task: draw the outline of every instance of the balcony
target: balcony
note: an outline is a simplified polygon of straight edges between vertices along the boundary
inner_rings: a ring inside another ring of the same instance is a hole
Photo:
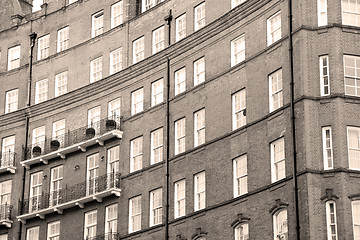
[[[119,240],[120,238],[120,237],[119,233],[115,233],[111,232],[112,233],[108,233],[97,235],[94,237],[87,237],[86,240]]]
[[[22,161],[21,165],[29,169],[31,165],[43,162],[44,164],[48,164],[49,160],[59,157],[65,159],[67,154],[80,150],[85,152],[88,147],[98,144],[102,146],[104,145],[104,141],[111,139],[115,137],[121,139],[123,133],[120,129],[120,117],[110,117],[112,118],[101,119],[100,121],[93,123],[89,126],[84,127],[70,131],[64,134],[51,139],[45,139],[45,141],[30,145],[29,145],[25,151],[26,160]]]
[[[101,203],[103,198],[112,195],[119,197],[121,192],[120,185],[120,173],[111,173],[70,186],[64,186],[66,187],[51,192],[43,193],[40,195],[19,202],[19,215],[17,219],[26,224],[26,220],[37,217],[44,219],[46,215],[55,212],[62,214],[64,209],[68,209],[77,206],[84,209],[84,204],[95,200]]]
[[[1,159],[0,162],[0,173],[1,173],[9,171],[10,173],[14,174],[16,169],[15,162],[16,153],[14,152],[9,151],[7,152],[0,152]]]
[[[0,225],[3,225],[9,228],[10,228],[13,222],[11,219],[11,215],[13,206],[12,206],[8,204],[3,204],[5,205],[0,205]]]

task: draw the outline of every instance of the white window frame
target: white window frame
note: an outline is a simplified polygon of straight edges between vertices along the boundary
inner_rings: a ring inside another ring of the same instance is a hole
[[[162,26],[158,28],[154,30],[153,29],[152,36],[152,54],[154,54],[164,49],[165,47],[165,28],[166,27]]]
[[[12,180],[8,180],[6,181],[0,182],[0,207],[3,207],[3,205],[7,205],[9,206],[11,205],[11,201],[12,185]]]
[[[360,21],[357,21],[359,19],[360,11],[360,3],[359,1],[355,2],[357,3],[357,6],[351,6],[349,5],[347,10],[346,3],[344,2],[350,2],[347,0],[343,0],[341,1],[342,5],[342,24],[347,25],[360,27]],[[345,14],[348,15],[356,15],[355,18],[357,19],[356,22],[354,23],[345,18]],[[358,9],[358,11],[355,10]]]
[[[243,224],[239,224],[234,228],[234,232],[235,240],[249,240],[249,224],[247,223],[241,223]]]
[[[52,168],[51,167],[51,172],[50,191],[50,197],[49,201],[50,201],[49,205],[52,206],[58,205],[59,204],[60,196],[61,193],[60,192],[62,188],[63,175],[63,165],[59,165],[59,166]]]
[[[48,223],[47,228],[47,240],[59,240],[60,238],[60,221],[53,221],[55,222]]]
[[[145,37],[143,36],[133,41],[133,64],[135,64],[141,61],[145,58]]]
[[[107,236],[107,239],[111,240],[113,236],[111,235],[117,233],[118,229],[117,225],[118,223],[118,203],[116,203],[108,206],[106,206],[106,210],[105,227],[105,236]]]
[[[117,121],[117,123],[119,123],[121,114],[121,98],[117,98],[108,102],[108,119],[111,119]]]
[[[69,4],[68,2],[69,5],[73,3],[79,1],[77,0],[69,0]]]
[[[159,104],[163,102],[164,96],[164,80],[163,78],[156,81],[151,84],[151,96],[152,94],[151,102],[151,106],[154,106]]]
[[[327,233],[327,239],[329,240],[333,240],[335,236],[335,240],[339,239],[338,238],[337,229],[337,222],[336,217],[337,219],[336,208],[336,203],[333,201],[327,201],[326,204],[326,215]],[[335,233],[332,232],[332,228],[335,232]],[[331,209],[331,204],[334,207],[332,208]],[[332,211],[333,209],[333,213]]]
[[[102,34],[103,33],[104,23],[104,11],[102,10],[92,15],[92,26],[91,37],[93,38],[97,36]]]
[[[67,89],[68,75],[68,71],[65,71],[60,73],[56,75],[55,76],[55,97],[57,97],[62,95],[66,93],[67,93]]]
[[[92,83],[100,80],[101,78],[102,80],[102,56],[101,56],[94,59],[90,62],[90,83]]]
[[[234,190],[233,188],[234,198],[245,194],[248,193],[248,178],[247,159],[247,155],[243,155],[233,160],[233,182]]]
[[[231,130],[235,130],[241,127],[246,125],[246,89],[243,89],[237,92],[232,95],[232,121],[233,129]]]
[[[241,4],[245,2],[247,0],[231,0],[231,8],[234,8]]]
[[[129,233],[135,232],[141,230],[141,195],[129,199]],[[136,221],[136,224],[133,223]]]
[[[8,49],[8,71],[12,70],[20,67],[21,53],[21,46],[19,45],[12,47]]]
[[[0,240],[8,240],[8,235],[6,232],[5,234],[1,234],[0,236]]]
[[[14,163],[15,142],[15,135],[11,135],[13,136],[4,137],[2,140],[2,146],[1,151],[2,155],[0,156],[1,158],[1,166],[12,166]]]
[[[44,149],[45,135],[45,126],[41,126],[33,129],[32,144],[34,145],[36,144],[42,148],[42,150]]]
[[[269,46],[276,42],[280,40],[282,36],[281,21],[281,11],[278,11],[278,12],[274,14],[267,19],[267,46]],[[280,23],[276,22],[275,22],[273,26],[273,20],[278,20],[275,18],[279,17],[280,15]],[[280,35],[279,36],[275,35],[279,31],[280,31]],[[273,27],[276,27],[274,30]],[[275,26],[278,25],[280,26]]]
[[[185,178],[174,183],[174,218],[178,218],[186,215],[186,182]]]
[[[158,188],[150,192],[150,223],[150,227],[158,225],[162,223],[162,188]]]
[[[327,15],[327,0],[319,0],[317,1],[318,17],[318,26],[324,26],[328,24]]]
[[[205,2],[202,2],[194,8],[194,31],[196,31],[202,28],[206,25],[206,7]],[[200,11],[202,12],[199,12]]]
[[[195,61],[194,62],[194,86],[196,86],[204,82],[205,82],[206,77],[205,73],[206,75],[205,57],[202,57]]]
[[[206,134],[205,130],[206,122],[206,117],[205,108],[202,109],[194,113],[194,147],[200,146],[206,142]],[[200,143],[199,140],[200,134],[203,134],[203,139]],[[198,121],[200,121],[199,123],[198,125]]]
[[[18,101],[19,89],[14,89],[6,92],[5,103],[5,114],[18,110]]]
[[[320,90],[321,96],[326,96],[330,95],[330,86],[329,67],[329,57],[328,55],[324,55],[319,57],[320,75],[320,85],[321,89]]]
[[[97,228],[97,210],[91,210],[93,211],[86,212],[84,215],[84,239],[90,239],[96,236]],[[94,219],[90,219],[94,222],[89,222],[89,218],[91,215],[95,215],[95,217]],[[93,231],[92,232],[91,236],[88,231],[90,229],[96,229]]]
[[[202,209],[206,208],[206,180],[205,171],[204,171],[194,175],[194,211],[198,211]],[[203,200],[203,204],[202,206],[202,202]],[[200,186],[203,185],[203,187]]]
[[[107,165],[107,172],[108,174],[119,173],[120,169],[120,146],[116,146],[109,148],[107,151],[107,157],[108,161]]]
[[[282,107],[283,105],[283,86],[282,69],[280,69],[268,75],[269,83],[269,108],[270,112],[272,112]],[[272,89],[275,87],[275,90]]]
[[[124,11],[123,4],[123,0],[117,2],[112,5],[111,6],[111,28],[114,28],[122,24],[123,22]]]
[[[183,118],[176,121],[175,122],[175,155],[182,153],[186,151],[186,118]]]
[[[357,69],[360,68],[360,66],[357,66],[356,62],[359,61],[360,61],[360,57],[359,56],[349,55],[345,55],[343,56],[344,62],[344,79],[345,91],[345,95],[355,96],[360,97],[360,84],[357,83],[360,81],[360,76],[359,78],[360,73],[358,73]],[[354,67],[348,66],[346,64],[346,59],[351,59],[349,60],[354,61]],[[348,75],[346,69],[348,68],[353,69],[354,73],[353,75]],[[354,81],[354,85],[348,85],[346,79],[351,79]],[[355,94],[352,94],[347,91],[347,88],[354,88]]]
[[[37,60],[39,60],[47,58],[49,56],[50,38],[50,34],[48,34],[43,36],[39,38],[38,39],[38,49]]]
[[[184,67],[176,71],[175,71],[174,75],[175,73],[175,96],[186,91],[186,67]]]
[[[131,140],[130,145],[131,145],[130,168],[130,173],[138,170],[142,169],[143,153],[143,137],[141,136]]]
[[[40,11],[41,9],[42,4],[43,6],[44,1],[42,0],[33,0],[32,5],[32,12]]]
[[[58,30],[57,37],[57,53],[64,51],[69,48],[69,25]]]
[[[360,218],[360,200],[356,200],[351,202],[352,212],[352,218],[353,230],[354,240],[356,240],[360,239],[360,235],[355,235],[356,232],[360,232],[360,220],[359,222],[355,222],[355,220]],[[357,229],[359,230],[355,230],[355,228]]]
[[[142,88],[136,90],[131,93],[131,115],[134,115],[143,111],[144,99],[144,89]]]
[[[113,74],[122,70],[122,47],[116,49],[111,52],[110,53],[110,74]]]
[[[53,130],[52,137],[55,138],[61,136],[63,136],[65,133],[65,129],[66,123],[65,119],[63,119],[53,122]]]
[[[285,146],[285,142],[284,137],[282,137],[270,143],[271,153],[271,161],[272,183],[276,182],[286,177],[286,163]],[[276,150],[280,145],[280,154],[282,155],[278,156],[276,154]],[[281,169],[279,170],[278,167],[279,163],[281,166],[283,161],[284,166],[283,170]],[[281,157],[279,159],[275,159],[279,157]],[[279,171],[280,172],[280,173],[278,176]]]
[[[30,192],[29,196],[30,200],[29,208],[29,212],[32,212],[37,211],[40,206],[40,202],[42,197],[42,193],[43,177],[43,171],[38,171],[40,172],[32,173],[30,176]]]
[[[26,240],[39,240],[39,226],[34,226],[36,227],[27,228],[26,233]]]
[[[176,42],[181,40],[182,39],[186,37],[186,13],[183,14],[176,18]]]
[[[98,126],[101,119],[101,106],[97,106],[88,110],[88,127],[93,127],[96,131],[97,124]]]
[[[245,53],[246,47],[245,38],[245,34],[243,34],[238,37],[232,40],[231,43],[231,67],[232,67],[244,61],[245,59]]]
[[[165,1],[166,0],[142,0],[142,12],[144,12],[154,7],[158,4]]]
[[[329,126],[322,128],[322,133],[323,151],[324,169],[325,170],[333,169],[334,168],[333,163],[333,155],[332,136],[332,128]]]
[[[347,130],[348,154],[349,168],[352,169],[356,170],[360,170],[360,163],[360,159],[355,159],[357,158],[352,159],[351,156],[351,151],[358,152],[360,152],[360,143],[359,145],[360,139],[360,127],[357,127],[347,126]],[[351,145],[350,138],[350,131],[356,131],[358,136],[357,137],[356,141],[358,142],[358,147],[353,147],[349,145]],[[353,161],[357,161],[357,163],[355,162]],[[357,167],[358,165],[359,167]]]
[[[163,161],[163,127],[161,127],[151,132],[151,164],[155,164]]]
[[[100,162],[99,158],[99,153],[97,153],[87,156],[87,162],[86,181],[86,194],[87,196],[98,192],[99,185],[97,184],[97,180],[99,176],[99,162]]]
[[[35,98],[35,104],[39,104],[40,103],[48,100],[48,79],[42,79],[44,80],[37,81],[36,84],[36,88],[35,93],[36,91]]]
[[[274,213],[273,218],[274,239],[275,240],[284,239],[288,239],[288,223],[287,210],[285,209],[281,209]],[[286,220],[281,223],[279,221],[279,216],[285,215],[286,219]],[[286,227],[285,228],[285,229],[282,228]],[[286,224],[285,226],[283,225]],[[279,229],[280,228],[282,229]]]

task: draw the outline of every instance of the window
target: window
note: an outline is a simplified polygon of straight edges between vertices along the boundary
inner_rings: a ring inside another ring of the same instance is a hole
[[[175,72],[175,95],[177,95],[181,93],[186,91],[186,69],[185,67],[180,69]]]
[[[44,36],[39,38],[38,41],[38,57],[37,59],[39,60],[47,58],[49,55],[49,50],[50,34],[48,34]]]
[[[205,172],[202,172],[195,175],[194,176],[194,211],[197,211],[205,208],[206,202],[205,183]]]
[[[105,229],[105,233],[107,237],[106,239],[107,239],[111,240],[113,236],[111,235],[117,233],[117,222],[118,214],[118,204],[113,204],[111,205],[106,207],[106,212]]]
[[[117,121],[119,124],[120,122],[120,115],[121,99],[119,98],[113,100],[108,103],[108,118]]]
[[[246,125],[246,92],[244,88],[243,90],[241,90],[232,95],[232,99],[233,119],[233,130],[235,130],[245,125]]]
[[[151,132],[151,164],[154,164],[163,161],[163,128],[160,128],[156,130]]]
[[[331,127],[323,127],[322,130],[323,148],[324,170],[325,168],[325,170],[332,169],[333,169],[333,159],[332,140],[332,132]]]
[[[12,180],[8,180],[0,183],[0,207],[2,207],[4,205],[10,205],[11,200],[11,196]],[[4,214],[3,212],[2,214]],[[2,217],[4,217],[3,215]]]
[[[43,3],[43,0],[33,0],[32,8],[32,12],[35,12],[41,10],[41,7]]]
[[[36,87],[35,104],[37,104],[46,101],[48,98],[48,79],[43,79],[45,80],[37,81],[36,83]]]
[[[245,60],[245,34],[242,35],[231,41],[231,66],[234,66],[241,62]]]
[[[327,25],[327,0],[318,0],[318,26],[322,26]]]
[[[50,206],[54,206],[59,204],[61,199],[61,193],[62,195],[61,188],[62,190],[63,171],[63,166],[61,165],[51,169],[51,175],[50,194]]]
[[[143,36],[133,42],[133,64],[134,64],[144,59],[145,55],[144,54],[144,36]]]
[[[130,172],[133,172],[141,169],[142,167],[142,153],[143,137],[139,137],[131,141],[131,155],[130,160],[131,158],[130,167]]]
[[[40,206],[41,202],[42,192],[42,183],[43,173],[41,170],[40,172],[34,173],[30,175],[30,196],[29,211],[30,213],[38,210]],[[33,239],[31,238],[30,238],[31,240]]]
[[[119,171],[119,157],[120,147],[118,146],[116,146],[111,148],[107,150],[108,168],[108,174],[118,173]]]
[[[164,26],[163,26],[153,31],[152,36],[153,34],[153,44],[152,49],[153,54],[154,54],[164,49],[165,45],[164,34]]]
[[[272,44],[281,39],[281,11],[279,11],[268,19],[267,22],[267,33],[268,39],[267,43],[268,46]]]
[[[360,26],[360,1],[358,0],[342,0],[342,21],[344,25]]]
[[[235,240],[249,240],[249,228],[248,224],[242,224],[235,227]]]
[[[32,142],[33,146],[38,146],[42,148],[40,149],[44,149],[45,139],[45,126],[43,126],[33,129],[33,135]]]
[[[164,88],[163,83],[163,78],[152,83],[152,106],[154,106],[163,102],[163,92]]]
[[[71,4],[78,1],[79,0],[69,0],[69,4]]]
[[[101,11],[92,16],[92,37],[95,37],[103,33],[103,19],[104,13],[105,12]]]
[[[185,179],[179,181],[174,184],[174,199],[175,197],[174,204],[175,204],[174,209],[174,217],[176,218],[180,217],[185,216],[186,212],[185,213],[186,207],[186,183]]]
[[[5,114],[18,110],[18,94],[19,90],[18,89],[14,89],[6,92]]]
[[[150,192],[150,227],[153,226],[157,225],[162,223],[162,190],[161,188]]]
[[[102,57],[99,57],[91,61],[90,65],[90,83],[96,82],[102,78]]]
[[[205,58],[203,57],[198,60],[194,62],[194,86],[198,85],[203,82],[205,81]]]
[[[35,226],[37,227],[28,228],[26,232],[26,240],[39,240],[39,226]]]
[[[285,209],[281,209],[283,210],[280,210],[273,215],[274,233],[274,240],[286,240],[288,239],[288,235],[287,210]]]
[[[354,169],[359,170],[360,168],[360,128],[358,127],[347,127],[348,135],[348,149],[349,167],[350,169]],[[359,231],[359,235],[360,237],[360,233]]]
[[[69,26],[63,28],[59,30],[58,31],[58,37],[57,48],[57,52],[60,52],[65,50],[69,48]]]
[[[1,164],[2,168],[4,166],[12,166],[14,165],[15,151],[15,136],[10,136],[2,139],[2,149]]]
[[[184,118],[181,119],[176,121],[175,124],[175,155],[185,152],[186,146],[186,140],[185,135],[186,137],[186,130],[185,132],[186,126],[186,119]]]
[[[123,1],[119,1],[111,6],[111,28],[113,28],[122,24],[123,22]]]
[[[63,119],[58,121],[57,121],[53,123],[53,130],[52,137],[53,141],[55,138],[58,142],[59,141],[61,147],[64,147],[65,141],[65,119]]]
[[[142,0],[142,12],[144,12],[150,9],[156,5],[166,0]]]
[[[282,69],[280,69],[270,75],[269,76],[269,86],[270,94],[269,92],[270,97],[270,101],[269,99],[270,105],[270,112],[271,112],[283,106],[283,91],[282,87],[283,83],[282,78]]]
[[[20,45],[8,49],[8,70],[11,70],[20,67],[20,53],[21,49]]]
[[[244,155],[242,156],[237,158],[233,160],[233,166],[234,186],[234,197],[238,197],[239,196],[247,193],[248,192],[247,179],[247,157],[248,156]]]
[[[132,102],[131,115],[133,115],[143,111],[143,99],[144,101],[143,92],[143,88],[137,90],[133,92],[132,93]]]
[[[99,126],[98,126],[100,121],[101,107],[99,106],[93,108],[88,110],[88,127],[96,128],[97,130],[97,127],[101,127]]]
[[[55,97],[57,97],[66,93],[67,93],[67,88],[68,72],[66,71],[61,73],[60,73],[55,76]]]
[[[360,96],[360,57],[356,56],[344,55],[344,66],[345,90],[345,94],[347,95]]]
[[[321,96],[325,96],[330,94],[330,90],[329,73],[329,60],[328,55],[324,55],[326,56],[320,56],[320,78],[321,92]]]
[[[196,147],[200,145],[205,143],[205,109],[202,109],[195,113],[194,114],[194,147]]]
[[[87,179],[87,184],[86,188],[87,190],[86,195],[90,195],[98,192],[99,182],[99,180],[97,179],[99,175],[99,153],[97,153],[87,157],[87,176],[86,181]]]
[[[141,196],[139,196],[129,199],[129,233],[131,233],[137,231],[141,229]]]
[[[183,14],[177,18],[176,19],[176,42],[181,40],[182,39],[186,37],[186,14]]]
[[[271,146],[271,162],[272,178],[272,182],[275,182],[281,179],[285,178],[285,155],[284,142],[284,138],[281,138],[271,143],[270,148]]]
[[[359,240],[360,238],[360,201],[358,200],[356,201],[352,201],[352,214],[353,228],[354,240]]]
[[[336,240],[338,239],[337,234],[336,212],[336,206],[334,201],[330,201],[326,202],[326,213],[327,231],[327,239],[330,240]]]
[[[195,22],[194,27],[195,25],[195,31],[199,30],[200,29],[205,26],[206,22],[205,13],[205,2],[202,3],[196,7],[195,8]]]
[[[118,48],[110,53],[110,74],[113,74],[122,70],[122,48]]]
[[[234,8],[239,5],[245,2],[247,0],[232,0],[231,4],[232,3],[231,7],[232,5],[232,8]],[[243,238],[238,238],[241,239]],[[237,240],[237,238],[235,239]]]
[[[97,210],[95,210],[85,213],[85,217],[84,232],[84,239],[91,239],[96,237],[97,223]]]
[[[56,221],[56,222],[49,223],[48,226],[47,240],[59,240],[60,238],[60,221]]]
[[[0,240],[8,240],[8,234],[1,234],[0,236]]]

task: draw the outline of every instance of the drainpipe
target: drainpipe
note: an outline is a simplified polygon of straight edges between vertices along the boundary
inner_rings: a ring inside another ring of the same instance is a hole
[[[170,186],[169,172],[170,144],[170,108],[169,104],[170,96],[170,60],[168,56],[167,58],[167,80],[166,91],[167,89],[166,98],[166,199],[165,230],[165,240],[169,240],[169,206]],[[167,22],[168,28],[168,46],[172,45],[171,44],[171,22],[173,17],[172,16],[172,11],[170,8],[169,14],[163,19]]]
[[[294,80],[293,49],[292,20],[293,15],[292,14],[292,0],[288,0],[288,6],[289,40],[289,52],[290,74],[290,88],[291,86],[290,93],[291,101],[290,105],[291,115],[291,125],[292,135],[293,157],[293,174],[294,194],[295,206],[296,228],[296,240],[300,240],[300,227],[299,204],[298,187],[297,170],[297,157],[296,140],[295,117],[294,87]]]
[[[29,65],[29,71],[27,89],[27,95],[26,112],[25,137],[25,143],[23,159],[25,160],[27,158],[27,154],[28,148],[27,150],[28,143],[29,123],[29,115],[28,110],[31,105],[31,89],[32,77],[33,57],[33,52],[37,35],[35,32],[34,32],[29,35],[30,39],[30,44]],[[21,194],[22,192],[21,199],[21,203],[25,202],[24,201],[25,189],[26,169],[24,166],[23,170],[22,185],[22,189]],[[19,240],[21,239],[23,223],[21,222],[20,221],[19,236]],[[20,208],[23,205],[19,205]]]

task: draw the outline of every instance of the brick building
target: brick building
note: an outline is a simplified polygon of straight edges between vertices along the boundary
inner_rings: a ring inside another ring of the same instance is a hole
[[[119,239],[174,239],[178,240],[259,239],[360,239],[360,21],[360,0],[187,0],[61,0],[3,0],[0,18],[0,134],[1,141],[0,188],[0,239],[42,240]]]

